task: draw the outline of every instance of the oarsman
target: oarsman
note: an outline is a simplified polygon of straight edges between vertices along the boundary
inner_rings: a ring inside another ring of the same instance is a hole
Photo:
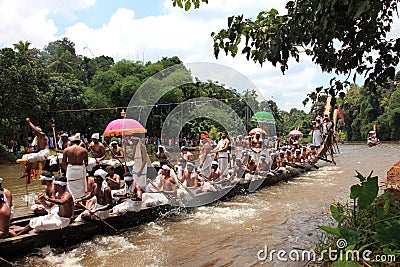
[[[167,165],[163,165],[161,169],[161,172],[162,176],[159,185],[159,191],[162,191],[169,194],[173,194],[175,195],[177,190],[176,185],[175,177],[171,176],[171,168]]]
[[[57,152],[63,152],[63,150],[67,148],[70,144],[69,140],[68,139],[68,134],[64,132],[60,136],[60,140],[58,140],[56,149],[54,150]]]
[[[178,180],[182,180],[184,174],[187,169],[187,160],[183,158],[180,158],[178,162],[178,167],[176,168],[176,172],[177,178]]]
[[[227,153],[230,143],[230,142],[228,138],[228,134],[226,131],[222,131],[224,132],[221,132],[221,138],[217,146],[214,150],[212,150],[213,153],[217,153],[216,156],[218,160],[218,166],[222,173],[222,178],[227,178],[228,174],[228,163],[229,165],[228,158],[228,153]]]
[[[68,188],[74,199],[77,199],[85,195],[87,189],[86,174],[86,167],[88,163],[88,151],[84,148],[80,146],[80,134],[78,133],[73,136],[69,138],[71,145],[63,151],[62,165],[66,172]]]
[[[53,212],[53,208],[58,206],[53,203],[47,202],[43,198],[39,198],[39,197],[42,193],[41,192],[36,201],[35,199],[35,204],[31,206],[31,210],[36,213],[41,214],[47,214],[59,211],[55,209]],[[49,197],[51,198],[55,198],[55,192],[53,183],[54,177],[51,172],[44,172],[40,175],[40,179],[41,183],[44,187],[44,194]]]
[[[254,158],[253,158],[247,163],[245,173],[245,180],[254,180],[255,176],[258,172],[258,167],[257,163],[256,163]]]
[[[200,137],[201,138],[200,143],[202,146],[200,150],[200,154],[199,157],[200,161],[199,168],[200,168],[199,172],[203,175],[208,177],[210,175],[211,171],[211,164],[212,160],[211,153],[211,143],[206,134],[201,134]]]
[[[170,155],[168,151],[166,151],[165,147],[161,145],[159,145],[158,148],[157,152],[154,153],[154,154],[157,158],[159,161],[168,160],[170,159]]]
[[[29,118],[26,118],[26,121],[31,129],[32,129],[34,135],[37,143],[37,150],[35,151],[28,151],[34,153],[25,154],[22,158],[17,160],[17,163],[26,163],[25,166],[25,172],[20,176],[21,178],[26,176],[29,175],[29,171],[32,167],[32,163],[35,162],[47,160],[50,155],[49,147],[48,143],[48,139],[47,137],[40,127],[38,126],[33,125]]]
[[[242,159],[238,158],[235,160],[235,164],[233,168],[233,172],[232,173],[231,178],[244,178],[245,173],[245,169],[246,169],[244,165],[243,164]]]
[[[117,174],[115,174],[115,168],[112,166],[107,166],[106,169],[107,173],[108,173],[105,179],[105,180],[108,184],[111,189],[112,190],[116,190],[120,189],[120,176]]]
[[[112,199],[111,190],[106,181],[104,180],[107,174],[107,172],[102,169],[97,169],[94,174],[94,182],[92,190],[80,199],[75,200],[76,204],[83,206],[86,210],[79,215],[74,221],[81,221],[85,219],[90,219],[95,220],[104,219],[109,217],[110,210],[112,207]],[[87,201],[85,206],[82,201]]]
[[[258,131],[251,140],[250,147],[252,151],[252,156],[254,159],[256,164],[258,164],[260,160],[260,156],[262,151],[263,151],[263,141],[261,138],[261,133]]]
[[[142,191],[140,187],[137,183],[135,183],[133,176],[131,173],[128,172],[124,174],[125,187],[122,192],[114,194],[113,197],[117,197],[121,199],[127,199],[127,200],[113,207],[113,213],[117,214],[121,214],[132,211],[137,211],[141,209],[137,207],[137,206],[135,202],[143,200],[142,199]]]
[[[287,162],[292,163],[294,162],[294,157],[291,149],[287,149],[285,155]]]
[[[186,160],[191,160],[193,159],[193,155],[186,146],[182,146],[181,149],[181,157],[185,159]]]
[[[116,141],[112,141],[110,144],[110,151],[112,155],[112,158],[116,159],[120,159],[124,158],[124,154],[121,147],[118,146],[118,142]]]
[[[11,219],[13,218],[14,208],[13,204],[13,200],[11,191],[3,187],[3,178],[0,178],[0,188],[2,188],[4,192],[4,198],[11,210]]]
[[[316,121],[312,121],[312,142],[314,146],[318,149],[320,147],[323,142],[321,130],[321,125],[320,123]]]
[[[296,149],[293,157],[293,162],[296,163],[304,163],[304,158],[302,154],[300,149]]]
[[[281,151],[280,153],[279,151],[279,155],[276,160],[277,166],[277,168],[272,171],[274,172],[287,172],[286,167],[286,166],[288,162],[286,157],[285,156],[285,152]]]
[[[211,167],[211,173],[209,177],[208,176],[208,180],[214,182],[218,182],[222,181],[222,172],[218,167],[218,163],[217,161],[213,161]]]
[[[183,176],[181,180],[179,181],[183,184],[185,181],[186,183],[186,187],[191,188],[197,187],[198,185],[198,175],[195,171],[195,166],[193,162],[192,161],[188,161],[187,164],[187,170],[185,171]]]
[[[11,213],[11,209],[9,206],[5,197],[4,189],[1,186],[0,191],[0,239],[6,238],[9,236],[9,232]]]
[[[259,167],[260,172],[270,171],[268,170],[270,170],[270,163],[266,161],[266,156],[262,155],[260,158],[260,162],[258,167]]]
[[[147,153],[146,148],[142,142],[139,137],[133,136],[131,136],[132,150],[132,156],[134,163],[132,173],[136,183],[137,183],[143,188],[145,188],[147,184]]]
[[[58,205],[58,212],[53,213],[31,219],[29,224],[21,231],[17,234],[20,235],[26,233],[32,229],[36,232],[53,230],[60,229],[64,228],[68,226],[73,215],[73,200],[72,195],[68,192],[67,187],[67,181],[65,176],[59,176],[54,182],[55,197],[49,197],[45,194],[41,194],[39,198],[51,203]]]
[[[99,141],[99,137],[100,139],[99,133],[94,133],[91,137],[92,141],[89,145],[89,151],[91,151],[93,159],[94,157],[95,159],[97,164],[100,164],[103,159],[105,158],[106,154],[106,150],[104,145],[100,142]]]

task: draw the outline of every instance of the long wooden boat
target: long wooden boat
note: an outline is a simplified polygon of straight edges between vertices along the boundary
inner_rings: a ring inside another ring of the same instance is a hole
[[[89,239],[96,235],[109,234],[116,234],[114,229],[121,231],[149,222],[153,221],[173,210],[178,211],[181,209],[192,210],[196,207],[205,205],[229,199],[237,195],[246,194],[277,183],[282,181],[286,181],[297,176],[306,171],[313,169],[313,165],[306,164],[298,168],[294,167],[287,169],[287,172],[272,174],[266,174],[253,181],[241,181],[234,184],[223,185],[216,192],[202,192],[198,189],[190,192],[196,196],[188,200],[152,207],[143,208],[137,212],[129,212],[123,215],[113,215],[103,221],[72,222],[68,227],[57,230],[41,232],[36,233],[32,231],[23,235],[4,239],[0,239],[0,257],[7,260],[13,260],[33,252],[38,249],[45,246],[50,246],[54,248],[67,248]],[[10,229],[18,231],[28,224],[30,219],[33,215],[13,218]],[[109,228],[106,224],[113,226]]]

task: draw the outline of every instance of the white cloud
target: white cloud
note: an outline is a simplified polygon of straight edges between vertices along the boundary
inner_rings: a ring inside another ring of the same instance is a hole
[[[211,62],[228,66],[248,77],[262,93],[265,99],[272,99],[278,103],[279,107],[289,111],[293,107],[304,109],[301,103],[308,93],[325,81],[318,67],[314,65],[308,57],[301,56],[301,63],[290,62],[289,69],[283,76],[278,65],[277,69],[267,62],[262,67],[257,63],[247,61],[244,56],[239,54],[234,58],[225,55],[222,51],[217,61],[213,54],[213,43],[210,35],[212,31],[218,31],[227,26],[227,16],[243,14],[247,17],[255,18],[260,10],[266,10],[275,7],[282,15],[286,1],[256,0],[218,0],[212,1],[208,4],[202,4],[201,8],[187,12],[178,8],[173,8],[171,0],[164,0],[164,15],[150,16],[139,18],[135,18],[135,10],[120,8],[109,18],[102,18],[104,21],[101,27],[93,28],[82,21],[76,23],[66,28],[63,36],[56,36],[58,29],[54,21],[48,18],[60,14],[74,19],[74,11],[89,8],[95,4],[95,0],[73,0],[69,1],[55,0],[0,0],[0,14],[2,21],[0,28],[0,45],[9,46],[21,40],[28,40],[36,47],[41,48],[49,42],[62,37],[67,37],[76,44],[77,53],[91,57],[105,55],[113,57],[117,60],[124,59],[152,61],[158,60],[162,57],[177,56],[186,63],[191,62]],[[398,31],[400,23],[397,18],[392,29]],[[227,80],[225,84],[229,85]]]
[[[57,27],[54,21],[47,17],[51,14],[55,14],[59,12],[66,14],[76,10],[92,6],[95,2],[95,0],[72,0],[68,1],[56,0],[43,0],[39,1],[35,0],[0,0],[0,15],[2,22],[0,25],[0,45],[9,47],[21,40],[27,40],[32,43],[32,46],[41,48],[50,41],[56,39]]]

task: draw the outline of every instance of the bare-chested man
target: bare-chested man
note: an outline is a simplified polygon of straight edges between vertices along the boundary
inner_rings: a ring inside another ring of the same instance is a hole
[[[91,137],[92,141],[89,145],[89,151],[91,151],[92,155],[92,157],[96,159],[96,163],[98,164],[105,158],[106,154],[106,150],[104,145],[100,142],[99,141],[99,137],[100,139],[99,133],[94,133]]]
[[[55,150],[57,152],[63,152],[63,150],[67,148],[70,144],[69,140],[68,139],[68,135],[67,133],[63,133],[60,135],[60,139],[57,143]]]
[[[106,169],[107,173],[108,173],[105,179],[105,180],[108,184],[111,189],[112,190],[116,190],[120,189],[120,176],[117,174],[115,174],[115,168],[112,166],[107,166]]]
[[[63,153],[62,166],[66,171],[66,175],[68,183],[68,187],[74,199],[84,196],[87,190],[86,173],[86,166],[88,163],[88,151],[84,148],[80,146],[80,134],[78,133],[73,136],[69,138],[71,144],[68,148],[64,149]]]
[[[41,183],[44,187],[44,194],[51,198],[55,197],[54,185],[53,184],[54,176],[49,172],[44,172],[40,175],[40,179]],[[52,203],[44,201],[44,198],[39,198],[39,196],[43,193],[40,193],[37,200],[35,200],[35,204],[31,206],[31,210],[35,213],[43,215],[51,213],[52,208],[57,206]]]
[[[169,194],[176,194],[177,189],[176,188],[176,184],[175,179],[172,175],[171,177],[171,170],[169,166],[167,165],[163,165],[161,169],[161,175],[162,175],[159,186],[159,191],[162,191]]]
[[[211,152],[217,153],[218,164],[219,168],[221,171],[224,178],[228,177],[228,162],[229,164],[228,157],[228,149],[230,145],[230,141],[228,138],[228,134],[226,131],[222,131],[224,132],[221,132],[221,138],[217,145],[217,147]]]
[[[94,174],[94,182],[92,190],[83,197],[74,201],[79,205],[85,207],[86,211],[82,212],[75,221],[80,221],[83,219],[92,219],[96,220],[103,219],[109,217],[110,210],[112,207],[112,199],[111,190],[107,183],[105,179],[107,172],[102,169],[97,169]],[[82,205],[82,201],[86,201],[86,205]]]
[[[261,138],[261,134],[260,132],[256,132],[255,136],[252,139],[250,143],[250,147],[252,151],[252,156],[254,159],[256,164],[258,164],[260,161],[260,155],[263,149],[263,141]]]
[[[28,152],[32,152],[34,153],[25,154],[22,158],[17,160],[17,163],[25,163],[25,172],[20,176],[21,178],[26,176],[29,175],[30,170],[32,167],[32,163],[35,162],[47,160],[47,159],[50,155],[48,140],[47,136],[44,133],[40,127],[38,126],[33,125],[29,118],[26,118],[26,121],[33,132],[37,141],[37,150],[28,150]]]
[[[4,189],[0,186],[0,239],[2,238],[6,238],[9,236],[9,232],[11,213],[11,209],[9,206],[5,197]]]
[[[193,162],[189,161],[187,163],[187,170],[185,171],[184,172],[182,179],[181,178],[180,182],[183,183],[186,181],[186,187],[192,187],[190,188],[197,187],[198,185],[198,175],[195,171],[195,167]]]
[[[64,228],[68,226],[73,215],[73,199],[71,194],[66,190],[67,186],[67,180],[65,176],[59,176],[54,183],[54,189],[56,193],[56,197],[49,197],[45,194],[41,194],[39,198],[45,201],[53,203],[58,205],[59,209],[57,213],[53,213],[43,216],[38,217],[31,219],[29,224],[22,230],[16,235],[24,234],[32,229],[36,232],[47,231]]]
[[[218,167],[218,163],[217,161],[213,161],[211,167],[211,173],[209,177],[208,176],[208,180],[214,182],[218,182],[222,180],[222,172]]]
[[[112,155],[112,158],[116,159],[120,159],[124,158],[124,154],[121,147],[119,146],[117,141],[112,141],[110,144],[110,149],[109,149]]]
[[[0,188],[3,188],[4,192],[4,196],[5,200],[10,208],[11,210],[11,219],[13,216],[13,200],[11,191],[3,187],[3,178],[0,178]]]

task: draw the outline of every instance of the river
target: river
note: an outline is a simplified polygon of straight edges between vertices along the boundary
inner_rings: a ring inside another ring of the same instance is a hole
[[[340,153],[336,159],[337,165],[319,162],[322,167],[317,171],[310,172],[288,182],[269,187],[245,196],[238,196],[228,201],[201,208],[192,213],[173,216],[134,228],[119,235],[111,236],[100,236],[65,251],[55,251],[48,247],[43,248],[37,255],[29,256],[15,262],[16,265],[31,266],[259,266],[304,266],[301,262],[283,262],[276,259],[264,261],[259,259],[266,247],[271,250],[311,249],[318,240],[321,234],[317,226],[333,224],[329,217],[329,206],[335,199],[344,202],[348,199],[351,185],[357,182],[355,169],[366,176],[374,169],[374,175],[378,175],[381,181],[385,181],[387,171],[399,160],[400,143],[385,143],[379,146],[369,148],[364,144],[348,144],[340,146]],[[13,191],[17,213],[21,214],[27,210],[23,197],[26,193],[25,181],[16,178],[23,168],[19,165],[0,166],[0,173],[5,179],[4,186]],[[28,187],[28,194],[36,191],[41,187],[36,183]]]

